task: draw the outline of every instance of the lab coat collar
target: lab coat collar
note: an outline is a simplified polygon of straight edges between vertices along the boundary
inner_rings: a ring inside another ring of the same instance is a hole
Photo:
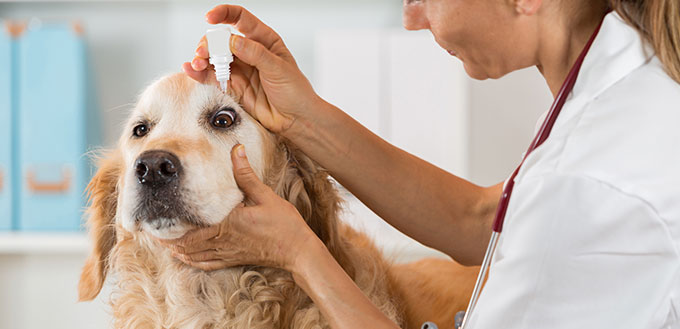
[[[615,12],[611,12],[605,17],[599,32],[585,58],[573,89],[557,119],[550,135],[546,143],[554,142],[556,135],[570,134],[569,126],[573,119],[578,117],[586,109],[588,104],[612,86],[635,70],[651,60],[654,56],[653,50],[645,44],[636,29],[629,25]],[[540,153],[541,146],[526,158],[516,178],[516,182],[523,178],[527,170],[536,160],[536,153]],[[538,120],[535,131],[538,132],[549,111],[546,111]]]
[[[577,80],[572,92],[573,102],[580,100],[586,102],[595,98],[636,69],[649,61],[654,55],[653,49],[645,44],[636,29],[629,25],[615,12],[611,12],[605,17],[601,28],[584,61]]]

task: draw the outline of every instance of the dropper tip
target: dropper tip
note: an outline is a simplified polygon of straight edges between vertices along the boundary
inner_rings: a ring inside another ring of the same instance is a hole
[[[221,89],[225,94],[227,91],[227,81],[219,81]]]

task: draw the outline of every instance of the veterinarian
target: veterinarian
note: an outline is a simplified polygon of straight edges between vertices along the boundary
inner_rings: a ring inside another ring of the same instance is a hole
[[[493,260],[488,280],[465,327],[470,328],[680,328],[680,0],[406,0],[403,7],[404,27],[409,30],[429,29],[441,47],[463,62],[468,75],[476,79],[499,78],[515,70],[536,65],[557,100],[546,121],[520,170],[504,184],[488,187],[477,186],[436,167],[387,143],[316,94],[279,36],[249,12],[235,5],[216,6],[205,16],[210,24],[232,24],[247,37],[233,36],[230,43],[236,58],[230,85],[248,112],[268,129],[287,138],[330,171],[334,177],[387,222],[426,245],[444,252],[462,264],[482,264],[496,217],[505,218],[505,230],[489,253]],[[244,264],[275,266],[288,270],[317,305],[334,328],[393,328],[397,326],[380,313],[343,271],[293,207],[261,183],[250,168],[242,145],[232,150],[235,180],[255,205],[237,208],[223,224],[226,233],[219,236],[223,249],[202,251],[201,241],[214,238],[215,229],[197,230],[174,242],[186,251],[176,256],[190,265],[206,270]],[[193,61],[184,65],[185,72],[202,83],[211,78],[205,41],[200,42]]]

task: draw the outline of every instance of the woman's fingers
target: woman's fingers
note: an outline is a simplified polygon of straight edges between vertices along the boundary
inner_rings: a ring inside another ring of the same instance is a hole
[[[285,48],[279,35],[272,29],[243,7],[236,5],[218,5],[208,12],[205,16],[209,24],[232,24],[242,33],[249,38],[262,44],[268,49],[276,52],[280,51],[279,47]]]
[[[208,49],[206,36],[204,35],[200,40],[197,48],[195,52],[195,57],[205,58],[205,59],[209,58],[209,53]]]
[[[215,76],[215,72],[211,64],[206,69],[200,70],[195,70],[191,64],[192,63],[185,62],[182,67],[183,71],[191,78],[202,84],[211,84],[219,87],[219,82],[217,81]]]
[[[235,94],[239,98],[239,102],[245,111],[249,113],[252,117],[259,121],[263,122],[263,116],[271,115],[267,105],[268,100],[259,79],[259,72],[255,69],[241,61],[242,66],[233,62],[231,79]]]
[[[210,260],[212,261],[196,262],[183,262],[188,265],[208,272],[234,266],[236,266],[239,264],[234,264],[220,260]]]
[[[201,39],[195,51],[195,56],[191,63],[192,68],[196,71],[200,71],[204,70],[208,67],[209,63],[208,59],[209,55],[206,36],[205,38],[205,34]]]
[[[230,79],[229,81],[230,85],[229,86],[233,93],[237,97],[236,101],[241,104],[243,104],[244,94],[248,88],[247,79],[244,74],[238,67],[232,66]]]
[[[223,229],[221,224],[207,227],[187,232],[185,235],[179,238],[171,240],[158,239],[159,242],[167,246],[176,253],[184,254],[197,252],[215,248],[215,241],[211,239],[221,234]]]
[[[283,60],[268,49],[262,44],[256,41],[236,35],[232,35],[230,44],[232,53],[244,62],[258,69],[262,72],[270,73],[280,71],[282,67]]]
[[[174,253],[173,256],[185,262],[204,262],[209,261],[220,260],[220,256],[218,253],[217,249],[211,249],[190,253]]]
[[[185,62],[182,67],[183,71],[191,78],[195,80],[200,83],[205,83],[206,80],[208,76],[208,71],[206,70],[202,70],[198,71],[193,68],[191,63],[187,62]]]
[[[260,85],[253,85],[251,82],[251,76],[258,75],[258,71],[251,66],[246,64],[237,58],[235,58],[231,66],[230,86],[237,97],[240,104],[244,105],[244,109],[255,118],[255,113],[250,113],[251,106],[254,102],[256,89],[260,89]]]
[[[209,65],[209,61],[207,59],[199,57],[194,57],[194,58],[191,63],[192,68],[197,71],[201,71],[205,70],[208,66]]]
[[[245,77],[249,77],[254,74],[258,74],[258,73],[257,69],[252,66],[247,64],[240,59],[236,57],[232,63],[231,66],[232,69],[236,69]]]
[[[249,163],[245,151],[245,147],[239,144],[232,149],[231,156],[233,167],[233,172],[236,182],[241,189],[247,196],[251,200],[258,204],[265,202],[269,197],[272,192],[270,188],[263,183],[255,173]]]
[[[173,251],[174,253],[184,255],[189,254],[206,251],[215,250],[216,244],[212,239],[205,239],[207,240],[198,241],[190,243],[178,242],[171,242],[161,241],[161,243],[166,245],[169,249]]]

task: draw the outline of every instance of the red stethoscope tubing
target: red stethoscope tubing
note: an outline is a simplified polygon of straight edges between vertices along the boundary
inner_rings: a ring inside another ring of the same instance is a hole
[[[515,170],[508,180],[503,190],[492,227],[493,233],[482,264],[476,284],[462,323],[461,328],[465,328],[470,315],[473,310],[481,291],[482,285],[493,256],[499,235],[502,231],[505,217],[514,186],[514,181],[527,157],[547,139],[561,111],[575,84],[582,65],[585,58],[601,28],[603,20],[597,27],[574,64],[571,69],[548,113],[547,117],[543,123],[539,131],[530,145],[525,155],[520,164]]]

